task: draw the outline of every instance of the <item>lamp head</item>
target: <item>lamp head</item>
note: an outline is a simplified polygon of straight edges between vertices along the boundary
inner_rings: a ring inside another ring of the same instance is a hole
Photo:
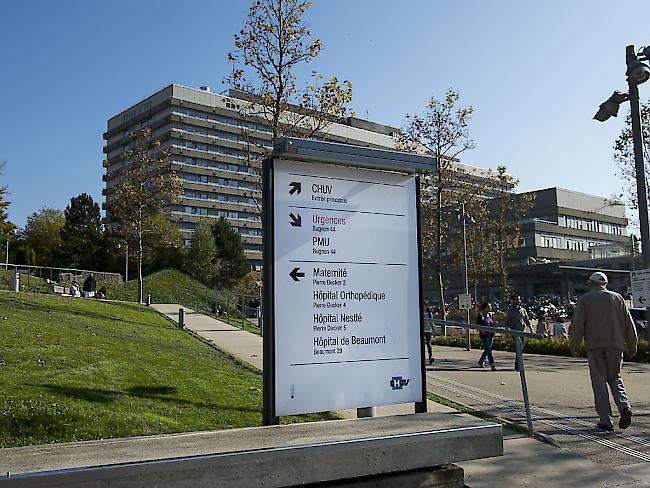
[[[650,77],[650,68],[647,64],[643,63],[637,59],[633,59],[628,65],[626,73],[629,81],[637,85],[641,84],[647,81]]]
[[[604,102],[600,105],[599,109],[593,118],[596,120],[603,122],[607,120],[611,117],[616,117],[621,103],[625,102],[629,99],[628,94],[619,92],[620,91],[614,91],[614,93]]]

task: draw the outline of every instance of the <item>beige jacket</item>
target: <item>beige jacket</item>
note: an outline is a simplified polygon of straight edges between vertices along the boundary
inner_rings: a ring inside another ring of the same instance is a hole
[[[569,331],[570,347],[572,352],[578,352],[583,339],[587,350],[599,348],[611,348],[631,352],[636,351],[637,345],[637,331],[633,320],[622,297],[617,293],[607,290],[605,286],[594,288],[580,298],[574,313]]]

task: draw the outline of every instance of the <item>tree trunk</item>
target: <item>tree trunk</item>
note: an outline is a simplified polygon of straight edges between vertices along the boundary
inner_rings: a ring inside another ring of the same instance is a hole
[[[436,260],[435,258],[436,266],[436,272],[437,274],[436,285],[442,313],[442,319],[447,321],[447,313],[445,304],[444,287],[442,272],[442,246],[443,242],[442,235],[442,189],[439,182],[436,195],[436,202],[437,208],[435,209],[436,213]]]
[[[143,287],[142,266],[142,258],[140,254],[138,257],[138,303],[142,304],[143,302]]]

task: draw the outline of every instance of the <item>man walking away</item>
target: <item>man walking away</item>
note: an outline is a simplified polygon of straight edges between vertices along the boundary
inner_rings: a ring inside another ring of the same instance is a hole
[[[577,358],[583,339],[585,345],[593,390],[596,410],[600,418],[597,428],[612,432],[613,427],[611,406],[607,387],[609,387],[620,414],[619,429],[625,429],[631,424],[632,412],[623,381],[620,374],[624,351],[627,350],[630,358],[635,357],[637,350],[637,334],[634,322],[622,297],[618,294],[607,289],[608,278],[603,272],[594,272],[589,279],[590,290],[580,298],[576,307],[569,332],[570,349]]]
[[[478,362],[479,367],[484,368],[485,360],[487,359],[491,367],[491,371],[496,371],[495,363],[492,352],[492,348],[495,333],[480,331],[479,334],[484,350]],[[491,315],[491,305],[488,303],[482,303],[477,319],[477,325],[489,327],[495,327],[496,325]]]
[[[528,315],[525,309],[522,305],[520,296],[516,293],[511,294],[511,305],[507,312],[505,323],[506,327],[513,330],[521,331],[525,331],[527,327],[531,332],[532,330]],[[518,359],[515,355],[515,361],[514,370],[519,371]],[[514,337],[514,340],[521,340],[522,350],[525,342],[523,338]]]

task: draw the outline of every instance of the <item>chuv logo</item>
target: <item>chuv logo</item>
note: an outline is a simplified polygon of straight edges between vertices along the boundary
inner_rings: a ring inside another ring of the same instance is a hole
[[[404,378],[401,376],[395,376],[391,378],[390,383],[392,390],[399,390],[407,386],[408,386],[410,379],[406,378]]]

